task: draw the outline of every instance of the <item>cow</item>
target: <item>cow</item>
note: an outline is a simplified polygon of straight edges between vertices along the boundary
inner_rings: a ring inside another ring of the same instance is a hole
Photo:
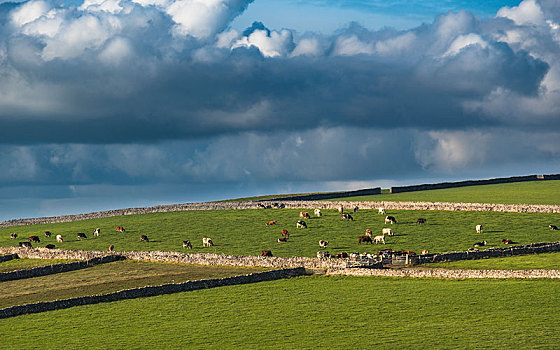
[[[422,253],[420,254],[424,255],[429,254],[429,251],[427,250],[422,250]]]
[[[210,238],[204,238],[202,239],[203,243],[203,247],[209,247],[214,245],[212,239]]]
[[[386,216],[385,219],[384,223],[386,224],[391,223],[391,224],[395,223],[396,225],[396,221],[395,217],[391,216]]]
[[[516,242],[511,241],[513,240],[507,239],[502,239],[502,243],[507,244],[516,244]]]
[[[299,215],[300,218],[306,218],[310,219],[310,216],[308,212],[300,212]]]
[[[96,228],[94,231],[93,235],[95,236],[99,236],[100,232],[100,228]]]
[[[262,250],[261,252],[261,256],[266,257],[271,257],[273,256],[271,251],[269,250]]]
[[[87,235],[86,237],[85,233],[77,233],[77,239],[80,240],[83,238],[83,239],[87,239]]]
[[[422,224],[426,223],[426,219],[424,218],[418,218],[416,222],[416,224]]]
[[[279,243],[283,242],[287,242],[288,241],[288,237],[284,237],[282,238],[278,238],[277,241]]]
[[[306,229],[307,227],[307,223],[306,225],[305,221],[297,221],[296,226],[296,228],[304,228]]]
[[[62,235],[57,235],[56,237],[56,241],[59,242],[63,242],[63,239]]]
[[[383,249],[378,251],[377,255],[391,255],[393,253],[392,249],[388,248],[390,249]]]
[[[125,232],[125,228],[121,226],[117,226],[116,229],[117,232]]]
[[[373,242],[377,244],[378,243],[382,242],[384,245],[385,243],[384,235],[378,235],[373,238]]]
[[[321,210],[319,209],[315,209],[314,211],[314,215],[318,217],[321,217],[322,215]]]
[[[114,251],[114,245],[110,245],[109,248],[109,250],[110,252]]]
[[[270,221],[264,224],[267,226],[269,226],[277,224],[277,222],[275,219],[274,221]]]
[[[472,245],[475,247],[481,247],[486,245],[487,243],[487,241],[481,241],[483,242],[478,242]]]
[[[336,258],[340,258],[344,259],[348,258],[348,253],[346,252],[342,252],[335,255]]]
[[[29,238],[28,236],[28,241],[31,242],[35,242],[40,243],[40,240],[38,236],[30,236]]]
[[[55,245],[53,244],[48,244],[44,247],[47,249],[55,249]]]
[[[46,238],[50,238],[52,234],[50,231],[45,231],[45,236]]]
[[[321,259],[325,259],[330,258],[331,255],[330,255],[328,251],[318,251],[316,255],[317,257],[317,258]]]
[[[140,241],[149,242],[149,240],[147,236],[145,235],[141,235],[140,239],[142,240]]]
[[[281,234],[281,235],[287,237],[285,238],[289,238],[289,234],[288,230],[284,229],[282,229]]]
[[[560,229],[556,226],[551,224],[550,226],[549,224],[549,228],[552,230],[558,230]]]
[[[382,234],[385,235],[385,234],[389,236],[394,236],[394,233],[391,228],[383,228],[382,230]]]
[[[18,235],[15,233],[11,233],[10,235],[10,239],[16,239]]]
[[[353,214],[354,214],[358,211],[359,207],[357,205],[354,207]]]
[[[476,232],[478,233],[482,233],[483,232],[483,228],[482,225],[478,224],[475,228],[476,228]]]
[[[370,243],[371,245],[372,241],[372,238],[368,236],[359,236],[358,239],[358,243],[361,244],[362,242],[366,243]]]
[[[365,235],[371,237],[372,237],[372,231],[370,229],[366,229],[365,231]]]
[[[30,242],[22,241],[24,242],[19,242],[19,247],[32,248],[32,246]]]
[[[342,214],[344,211],[344,209],[342,205],[338,208],[339,213]]]
[[[325,248],[327,247],[329,242],[328,241],[320,240],[319,241],[319,245],[321,248]]]
[[[341,215],[341,219],[344,220],[349,220],[354,221],[353,217],[350,214],[346,213],[342,213]]]
[[[183,241],[183,248],[185,248],[192,249],[192,245],[190,241],[186,240],[188,241]]]
[[[416,253],[412,251],[408,250],[404,250],[396,252],[397,255],[416,255]]]
[[[383,207],[379,207],[378,210],[378,214],[386,215],[386,212],[384,208]]]

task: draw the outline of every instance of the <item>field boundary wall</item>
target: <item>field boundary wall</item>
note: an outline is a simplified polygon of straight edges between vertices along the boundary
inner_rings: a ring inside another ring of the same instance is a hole
[[[16,254],[9,254],[5,255],[1,255],[0,258],[0,263],[3,262],[9,261],[14,259],[18,259],[18,255]]]
[[[401,202],[379,201],[282,201],[281,204],[288,209],[337,209],[341,206],[350,210],[356,206],[362,209],[376,209],[380,207],[391,210],[427,210],[450,211],[481,211],[514,212],[523,213],[527,212],[542,213],[560,213],[560,205],[501,204],[483,203],[422,202]],[[224,202],[202,203],[191,203],[141,208],[133,208],[75,215],[11,220],[0,223],[0,227],[7,227],[40,224],[46,224],[68,222],[119,216],[151,213],[185,211],[200,210],[243,210],[250,209],[277,210],[281,209],[262,209],[261,205],[268,204],[272,206],[273,202]]]
[[[560,278],[560,270],[542,270],[538,269],[532,270],[461,270],[437,268],[413,268],[391,269],[377,269],[356,268],[352,269],[328,269],[325,274],[330,275],[368,276],[383,277],[392,277],[431,278],[468,279],[528,279],[543,278],[556,279]]]
[[[536,175],[520,176],[501,178],[496,178],[480,180],[473,180],[453,182],[447,182],[430,184],[426,184],[406,186],[395,186],[390,188],[390,193],[398,193],[428,190],[452,188],[461,187],[481,185],[497,184],[532,181],[553,180],[560,180],[560,174],[550,174],[548,175]]]
[[[305,268],[299,267],[300,268],[285,269],[261,272],[231,277],[201,280],[191,281],[180,283],[174,283],[157,286],[150,286],[128,289],[106,294],[73,298],[69,299],[34,303],[9,307],[0,310],[0,318],[5,318],[28,314],[69,308],[77,306],[94,304],[146,297],[212,288],[276,280],[286,278],[302,276],[308,274]]]

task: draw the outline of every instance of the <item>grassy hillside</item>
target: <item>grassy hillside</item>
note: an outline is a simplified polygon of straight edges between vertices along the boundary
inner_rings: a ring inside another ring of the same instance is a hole
[[[425,264],[424,267],[435,268],[464,269],[474,269],[478,270],[491,269],[518,270],[545,269],[560,269],[560,253],[548,253],[545,254],[517,256],[502,258],[498,258],[475,260],[467,260],[451,262],[429,264]]]
[[[398,225],[384,225],[384,217],[373,210],[360,210],[354,215],[355,221],[343,221],[335,210],[324,210],[324,217],[307,219],[308,229],[296,229],[295,224],[299,217],[299,210],[289,209],[190,211],[133,215],[55,224],[0,228],[0,246],[15,246],[18,242],[9,238],[11,232],[17,232],[20,238],[38,234],[41,238],[40,246],[53,242],[57,247],[67,249],[106,250],[111,243],[120,251],[140,251],[153,250],[220,253],[238,255],[258,255],[262,249],[269,249],[277,256],[315,256],[319,249],[318,240],[329,240],[328,250],[332,252],[348,251],[373,252],[383,248],[390,248],[394,250],[411,250],[419,252],[425,249],[435,252],[469,249],[476,241],[487,240],[489,246],[500,246],[503,238],[511,239],[520,244],[560,240],[559,231],[551,231],[547,226],[552,223],[560,226],[560,214],[477,212],[397,211],[387,212],[397,218]],[[394,228],[395,236],[387,238],[387,245],[358,245],[357,238],[370,228],[377,235],[386,226]],[[277,243],[282,228],[288,229],[291,234],[288,243]],[[210,248],[202,248],[202,237],[211,237],[216,245]],[[194,250],[182,249],[182,240],[192,240]],[[89,238],[81,241],[76,239],[76,232],[85,232]],[[475,224],[484,224],[484,234],[475,233]],[[55,234],[63,234],[65,241],[59,244],[55,242]],[[427,218],[427,224],[417,226],[416,219],[420,217]],[[127,229],[126,233],[114,232],[117,225],[123,226]],[[92,232],[97,227],[101,227],[101,236],[93,237]],[[140,242],[140,234],[148,235],[150,242]],[[265,222],[277,219],[278,225],[265,226]],[[43,238],[46,230],[53,232],[53,238]]]
[[[1,349],[28,348],[42,348],[47,340],[50,348],[67,349],[84,348],[210,348],[214,349],[313,348],[439,348],[454,349],[477,348],[507,349],[516,348],[556,348],[560,340],[560,297],[560,282],[553,280],[451,280],[315,276],[247,285],[242,285],[79,307],[0,320]]]
[[[554,180],[549,181],[540,181],[487,185],[462,187],[445,189],[420,191],[394,194],[386,193],[372,196],[350,197],[336,200],[363,201],[417,201],[440,202],[459,202],[482,203],[523,204],[537,204],[560,205],[560,181]]]

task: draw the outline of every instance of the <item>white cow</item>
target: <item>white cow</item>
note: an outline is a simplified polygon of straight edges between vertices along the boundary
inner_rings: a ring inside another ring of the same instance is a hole
[[[57,235],[56,237],[56,241],[59,242],[63,242],[63,239],[62,235]]]
[[[378,235],[380,236],[376,236],[373,238],[373,242],[377,244],[378,243],[382,242],[384,245],[385,243],[384,235]]]
[[[483,232],[483,228],[482,225],[478,224],[480,225],[476,225],[476,231],[477,233],[481,233]]]
[[[319,246],[322,248],[326,248],[329,242],[328,241],[320,240],[319,242]]]
[[[100,232],[100,228],[96,228],[94,231],[93,235],[95,236],[99,236]]]
[[[318,217],[321,217],[322,215],[321,210],[319,209],[315,209],[314,211],[314,215]]]
[[[378,209],[378,213],[381,214],[386,215],[386,212],[384,208],[383,207],[379,207]]]
[[[391,223],[391,224],[396,223],[396,219],[392,216],[386,216],[384,223],[386,224]]]
[[[382,231],[383,235],[394,236],[394,233],[391,228],[383,228]]]
[[[203,247],[208,247],[213,246],[213,242],[212,242],[211,238],[204,238],[202,239],[203,243]]]

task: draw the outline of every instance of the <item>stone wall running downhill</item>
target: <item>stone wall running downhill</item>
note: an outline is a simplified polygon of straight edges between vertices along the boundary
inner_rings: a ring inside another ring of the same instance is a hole
[[[101,295],[88,296],[47,302],[41,302],[16,306],[0,309],[0,319],[22,315],[69,308],[82,305],[86,305],[130,299],[197,290],[202,289],[261,282],[300,276],[308,274],[305,268],[299,267],[299,268],[268,271],[231,277],[191,281],[180,283],[174,283],[157,286],[150,286],[123,290],[112,293]]]
[[[479,203],[420,202],[396,202],[374,201],[281,201],[280,204],[289,209],[336,209],[341,206],[348,209],[358,206],[362,209],[376,209],[380,207],[390,210],[426,210],[449,211],[483,211],[531,213],[560,213],[560,205],[501,204]],[[261,209],[260,205],[272,204],[274,202],[252,202],[225,202],[203,203],[192,203],[152,207],[115,210],[85,214],[11,220],[0,223],[0,227],[6,227],[39,224],[59,223],[118,216],[150,213],[199,210],[238,210],[247,209],[278,210],[282,209]]]
[[[18,255],[16,254],[9,254],[5,255],[1,255],[0,258],[0,263],[2,262],[9,261],[14,259],[18,259]]]

